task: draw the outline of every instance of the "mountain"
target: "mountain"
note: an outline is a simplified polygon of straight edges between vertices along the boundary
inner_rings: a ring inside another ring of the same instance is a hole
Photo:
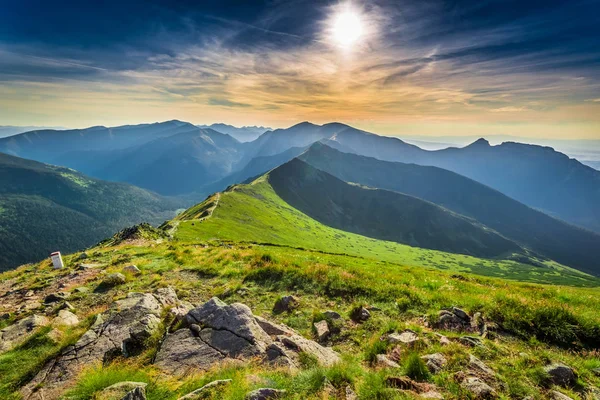
[[[403,193],[426,200],[458,213],[474,219],[514,241],[523,245],[537,253],[544,255],[561,263],[600,276],[597,261],[600,257],[600,235],[577,227],[546,215],[478,182],[441,168],[382,161],[373,158],[340,152],[320,143],[316,143],[300,156],[303,161],[342,180],[359,184]]]
[[[473,221],[418,198],[395,192],[351,185],[298,159],[295,159],[269,172],[269,182],[280,197],[293,207],[314,219],[328,226],[373,238],[407,244],[411,246],[490,258],[503,256],[507,257],[522,250],[517,244],[480,225]]]
[[[60,128],[40,127],[34,126],[0,126],[0,138],[11,136],[22,133],[37,130],[61,129]]]
[[[198,127],[203,128],[209,128],[221,133],[229,135],[241,142],[250,142],[255,140],[261,135],[266,132],[271,130],[271,128],[259,126],[246,126],[239,128],[234,126],[221,123],[216,123],[211,125],[198,125]]]
[[[73,170],[35,162],[0,153],[0,240],[0,270],[5,270],[23,263],[35,261],[48,256],[50,252],[58,250],[68,252],[86,248],[124,227],[144,221],[157,224],[174,215],[177,208],[182,206],[181,202],[165,198],[131,185],[106,182],[90,178]]]

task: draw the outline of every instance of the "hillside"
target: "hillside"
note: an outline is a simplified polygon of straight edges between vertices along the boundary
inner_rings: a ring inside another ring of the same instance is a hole
[[[231,125],[220,123],[215,123],[211,125],[200,125],[197,127],[204,128],[209,128],[221,133],[226,134],[232,137],[241,142],[250,142],[258,138],[259,136],[268,131],[272,129],[271,128],[259,126],[252,126],[236,127]]]
[[[426,200],[458,213],[472,218],[538,253],[562,263],[598,276],[600,272],[597,261],[600,257],[600,235],[570,225],[524,205],[493,189],[465,177],[440,168],[382,161],[372,158],[340,152],[317,142],[299,158],[315,167],[331,174],[342,180],[403,193]]]
[[[182,206],[182,202],[165,198],[131,185],[106,182],[90,178],[72,170],[53,166],[19,158],[0,153],[0,237],[0,270],[5,270],[27,262],[36,261],[47,256],[50,252],[59,250],[69,252],[85,248],[112,234],[123,227],[145,221],[157,224],[174,215],[176,209]]]

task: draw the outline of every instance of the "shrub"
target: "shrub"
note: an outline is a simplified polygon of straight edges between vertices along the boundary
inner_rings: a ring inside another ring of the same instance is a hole
[[[429,379],[430,375],[429,371],[424,361],[420,357],[417,353],[411,353],[406,360],[404,364],[404,373],[412,379],[418,381],[424,381]]]

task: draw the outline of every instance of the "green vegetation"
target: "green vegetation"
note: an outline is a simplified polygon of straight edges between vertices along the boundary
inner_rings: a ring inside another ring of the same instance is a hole
[[[387,241],[378,240],[328,227],[311,218],[290,206],[276,194],[265,175],[248,185],[238,185],[220,195],[216,209],[217,196],[212,196],[203,203],[193,207],[175,219],[175,239],[185,243],[194,243],[200,241],[221,240],[289,246],[294,248],[319,250],[324,252],[351,255],[364,258],[364,263],[377,260],[409,266],[430,267],[448,271],[477,273],[475,274],[542,283],[561,283],[573,285],[597,285],[597,280],[585,274],[550,261],[538,261],[539,266],[510,260],[493,260],[418,248]],[[201,221],[197,219],[208,209],[212,209],[210,218]]]

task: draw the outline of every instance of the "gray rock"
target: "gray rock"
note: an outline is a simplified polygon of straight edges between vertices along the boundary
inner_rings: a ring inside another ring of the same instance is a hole
[[[84,286],[82,286],[74,289],[74,291],[78,292],[79,293],[87,293],[91,290],[90,289]]]
[[[550,392],[550,399],[555,400],[573,400],[572,398],[560,392],[554,390]]]
[[[134,275],[138,275],[141,274],[141,271],[137,266],[133,265],[129,265],[125,267],[122,270],[123,273],[129,273]]]
[[[149,294],[130,293],[125,299],[114,302],[106,312],[97,316],[96,321],[92,326],[75,344],[64,349],[60,355],[46,365],[22,390],[23,397],[28,398],[31,393],[41,386],[43,391],[59,392],[78,375],[81,368],[98,363],[105,363],[118,356],[126,357],[138,354],[144,349],[147,339],[156,332],[160,325],[160,317],[163,307],[153,295]]]
[[[79,261],[87,259],[88,257],[87,253],[84,252],[82,253],[78,256],[76,260]]]
[[[323,320],[313,324],[316,334],[317,338],[319,342],[323,342],[326,341],[330,334],[330,332],[328,324],[326,320]]]
[[[354,311],[352,317],[355,321],[362,322],[366,321],[371,318],[371,314],[365,307],[361,307],[355,310]]]
[[[277,300],[273,308],[273,312],[278,313],[289,311],[296,309],[299,305],[299,301],[296,297],[289,295],[288,296],[284,296]]]
[[[395,344],[403,344],[412,347],[420,340],[418,336],[414,331],[410,330],[406,330],[399,334],[395,333],[389,334],[387,338],[390,343]]]
[[[420,398],[433,399],[443,400],[444,398],[442,394],[436,391],[432,390],[427,392],[419,394]]]
[[[434,325],[439,329],[455,331],[460,331],[464,330],[465,326],[465,321],[460,318],[454,314],[450,312],[444,310],[440,312],[438,322]]]
[[[259,325],[268,335],[273,336],[287,335],[290,336],[296,333],[290,328],[284,325],[274,323],[263,318],[258,316],[254,316],[255,320]]]
[[[146,400],[145,389],[148,383],[140,382],[125,381],[117,383],[106,388],[101,392],[99,398],[106,400]]]
[[[323,314],[326,319],[333,320],[341,320],[342,318],[342,316],[337,312],[330,310],[326,310],[328,311],[323,312]]]
[[[461,386],[472,394],[475,399],[487,400],[488,399],[497,399],[498,396],[495,390],[490,386],[477,377],[468,377],[462,382]]]
[[[281,390],[269,388],[261,388],[251,392],[246,395],[245,400],[267,400],[280,398],[286,393],[285,390]]]
[[[190,393],[184,396],[179,398],[178,400],[198,400],[204,398],[214,391],[219,390],[224,386],[228,385],[233,381],[230,379],[226,379],[224,380],[217,380],[209,383],[198,389],[197,389]]]
[[[56,293],[52,293],[48,295],[44,298],[44,303],[46,304],[50,304],[63,301],[67,299],[70,295],[69,293],[65,292],[60,292]]]
[[[8,351],[25,342],[30,336],[34,334],[37,329],[50,323],[49,319],[43,316],[37,315],[33,315],[19,321],[12,325],[0,330],[0,353]]]
[[[444,367],[446,365],[447,361],[443,354],[439,353],[435,353],[433,354],[425,355],[420,358],[425,361],[426,365],[430,371],[435,374],[440,372]]]
[[[154,295],[160,303],[164,306],[176,306],[180,304],[185,304],[180,302],[178,298],[175,289],[170,286],[165,288],[160,288],[155,291]]]
[[[393,361],[389,359],[386,355],[382,354],[378,354],[376,357],[376,365],[383,368],[400,368],[400,365]]]
[[[574,385],[576,381],[576,376],[572,368],[563,364],[559,363],[555,363],[547,366],[544,368],[545,372],[549,375],[550,381],[554,384],[565,387],[568,387]]]
[[[60,310],[64,310],[73,311],[75,310],[75,308],[72,304],[67,301],[66,301],[60,306]]]
[[[452,313],[462,320],[469,324],[471,323],[471,319],[469,315],[463,310],[459,308],[455,307],[452,308]]]
[[[292,360],[297,360],[300,353],[306,353],[315,357],[320,365],[328,367],[340,362],[340,358],[338,354],[330,348],[324,347],[313,341],[305,338],[297,334],[290,336],[279,336],[275,339],[285,347],[285,356]]]
[[[69,311],[65,309],[59,311],[58,315],[52,322],[52,326],[73,326],[78,325],[80,321],[76,315]]]
[[[346,386],[344,393],[345,399],[343,400],[358,400],[358,396],[357,395],[354,391],[350,385]]]
[[[102,284],[108,287],[112,287],[120,285],[126,283],[126,278],[123,274],[119,273],[112,273],[108,275],[103,279]]]
[[[471,336],[464,336],[459,338],[458,337],[458,342],[466,346],[471,347],[483,346],[483,343],[479,337]]]
[[[476,357],[470,354],[469,359],[469,370],[480,376],[483,375],[491,378],[495,376],[495,372],[482,361]]]

